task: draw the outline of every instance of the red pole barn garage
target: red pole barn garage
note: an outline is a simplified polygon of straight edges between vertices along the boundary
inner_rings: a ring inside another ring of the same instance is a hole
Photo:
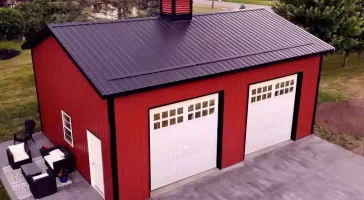
[[[53,143],[66,145],[75,155],[78,170],[105,199],[139,200],[149,198],[152,192],[176,182],[213,169],[221,169],[243,161],[245,155],[288,140],[296,140],[312,134],[322,59],[322,55],[334,51],[333,47],[277,15],[264,9],[196,15],[192,16],[192,1],[180,2],[174,0],[161,3],[161,16],[157,17],[100,22],[53,24],[47,26],[23,45],[23,49],[31,49],[43,132]],[[67,118],[71,123],[70,129],[64,130],[62,118]]]

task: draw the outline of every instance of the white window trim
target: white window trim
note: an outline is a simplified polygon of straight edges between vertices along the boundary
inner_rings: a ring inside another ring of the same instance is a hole
[[[67,113],[62,110],[61,109],[62,124],[64,136],[64,140],[73,147],[73,136],[72,127],[71,118]],[[66,129],[71,132],[71,136],[72,140],[71,142],[66,139],[66,134],[65,129]],[[64,116],[66,116],[70,119],[69,122],[71,129],[69,128],[65,125],[65,121]]]

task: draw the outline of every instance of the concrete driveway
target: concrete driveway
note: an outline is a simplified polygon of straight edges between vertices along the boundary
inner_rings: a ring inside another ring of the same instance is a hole
[[[255,200],[257,199],[264,200],[355,200],[364,199],[364,158],[325,141],[315,136],[310,136],[296,142],[291,143],[245,161],[232,167],[225,169],[154,198],[156,200],[190,200],[194,199],[201,200]]]

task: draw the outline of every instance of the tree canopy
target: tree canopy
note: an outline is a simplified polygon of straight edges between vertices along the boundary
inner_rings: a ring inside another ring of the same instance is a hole
[[[358,37],[358,44],[355,48],[355,50],[358,54],[358,57],[359,59],[362,53],[363,51],[364,53],[364,30]],[[364,0],[360,0],[358,5],[357,8],[357,12],[361,13],[363,17],[364,15]]]
[[[107,9],[109,5],[117,9],[118,19],[130,17],[133,9],[138,10],[138,15],[143,16],[149,16],[157,14],[159,11],[159,0],[34,0],[18,4],[15,9],[21,13],[23,17],[23,21],[24,29],[23,34],[27,37],[43,28],[46,24],[53,23],[58,23],[80,21],[88,21],[93,20],[91,14],[96,11],[91,8],[96,4],[104,4]]]
[[[362,0],[285,0],[281,0],[273,5],[273,10],[278,14],[311,33],[334,46],[338,52],[345,52],[345,59],[344,66],[346,66],[349,53],[357,50],[361,43],[360,37],[363,33],[364,29],[364,16],[362,10],[364,6],[359,3],[364,1]]]
[[[85,14],[84,9],[91,5],[87,2],[82,0],[80,1],[68,1],[46,0],[35,0],[33,1],[25,2],[17,5],[15,8],[17,10],[23,15],[24,19],[23,21],[24,25],[24,34],[26,37],[38,31],[42,28],[49,23],[57,23],[77,21],[82,21],[87,20],[87,16]]]
[[[21,36],[21,35],[23,31],[23,18],[20,12],[16,10],[9,8],[0,8],[0,39],[6,39],[10,40],[15,38]]]

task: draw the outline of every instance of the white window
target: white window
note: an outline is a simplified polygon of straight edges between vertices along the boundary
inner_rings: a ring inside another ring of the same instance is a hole
[[[71,118],[63,111],[61,111],[62,115],[62,119],[64,135],[64,139],[73,147],[73,140],[72,129]]]

